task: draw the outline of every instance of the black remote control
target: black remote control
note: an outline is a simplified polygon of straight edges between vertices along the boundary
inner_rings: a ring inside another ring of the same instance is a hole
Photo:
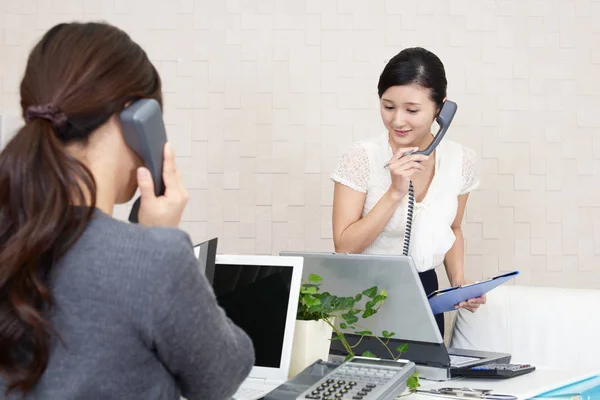
[[[495,363],[489,364],[460,369],[457,375],[473,378],[503,379],[510,378],[529,373],[535,370],[535,366],[528,364],[517,364]]]

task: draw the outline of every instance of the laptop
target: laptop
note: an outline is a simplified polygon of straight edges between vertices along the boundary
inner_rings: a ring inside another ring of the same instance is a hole
[[[354,295],[373,286],[387,290],[387,298],[376,314],[366,319],[359,319],[358,324],[362,325],[384,340],[382,331],[396,332],[388,346],[392,349],[405,342],[408,346],[407,351],[400,358],[415,362],[419,375],[426,379],[442,381],[459,375],[460,369],[490,363],[510,363],[510,354],[451,348],[446,347],[436,322],[413,261],[410,256],[395,256],[331,253],[280,252],[284,256],[299,256],[304,258],[303,279],[308,279],[309,274],[316,274],[322,277],[321,290],[343,296]],[[391,358],[388,352],[375,337],[365,337],[355,349],[356,354],[361,354],[367,350],[382,358]],[[338,341],[332,341],[330,353],[334,355],[345,356],[346,352]],[[345,333],[351,343],[357,343],[360,337],[347,328]]]
[[[231,320],[246,332],[253,342],[256,362],[248,377],[232,397],[237,400],[250,400],[262,398],[288,379],[303,266],[303,258],[289,256],[230,255],[217,255],[211,283],[219,304]]]
[[[205,270],[203,271],[208,281],[212,283],[213,280],[218,241],[216,237],[200,243],[193,246],[194,254],[199,260],[204,261],[204,266]]]

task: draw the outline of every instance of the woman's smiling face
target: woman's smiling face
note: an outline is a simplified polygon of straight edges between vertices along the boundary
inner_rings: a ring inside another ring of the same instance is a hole
[[[382,95],[380,101],[380,111],[383,122],[388,132],[391,144],[395,144],[398,148],[403,147],[411,147],[418,146],[426,141],[431,132],[431,127],[437,113],[438,108],[430,96],[430,90],[419,85],[411,84],[412,85],[393,86],[387,89]]]

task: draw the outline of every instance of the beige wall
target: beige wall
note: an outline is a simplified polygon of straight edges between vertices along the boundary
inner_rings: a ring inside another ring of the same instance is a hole
[[[387,60],[406,46],[422,45],[437,53],[446,65],[449,82],[449,97],[459,104],[459,112],[448,136],[475,149],[482,158],[483,186],[471,195],[465,220],[467,277],[477,279],[515,268],[521,269],[520,284],[600,288],[600,116],[600,1],[532,0],[436,0],[224,0],[130,1],[70,0],[32,1],[0,0],[0,109],[18,114],[18,86],[28,51],[40,34],[58,21],[104,19],[125,29],[146,49],[163,76],[166,95],[166,120],[191,197],[182,226],[197,241],[219,235],[219,252],[275,254],[281,250],[332,250],[331,221],[332,184],[328,177],[340,155],[354,140],[381,132],[376,93],[377,78]],[[128,209],[120,206],[116,215],[125,219]]]

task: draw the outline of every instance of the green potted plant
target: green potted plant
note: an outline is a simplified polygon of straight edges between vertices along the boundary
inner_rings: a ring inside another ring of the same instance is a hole
[[[392,359],[397,360],[407,348],[406,344],[397,345],[393,350],[389,346],[389,341],[396,333],[383,330],[380,335],[374,335],[372,331],[358,323],[360,317],[364,320],[376,314],[388,296],[386,290],[381,290],[376,286],[368,288],[352,296],[337,296],[328,292],[320,292],[320,286],[323,278],[315,274],[310,274],[308,282],[302,282],[299,299],[290,373],[291,378],[308,366],[319,359],[328,360],[331,340],[340,340],[348,354],[346,360],[356,355],[354,350],[360,343],[365,336],[374,336],[388,353]],[[353,330],[359,337],[356,343],[350,343],[343,332]],[[415,374],[408,382],[409,389],[415,389],[418,385],[418,379]],[[368,351],[359,355],[366,357],[377,357],[372,353]]]

